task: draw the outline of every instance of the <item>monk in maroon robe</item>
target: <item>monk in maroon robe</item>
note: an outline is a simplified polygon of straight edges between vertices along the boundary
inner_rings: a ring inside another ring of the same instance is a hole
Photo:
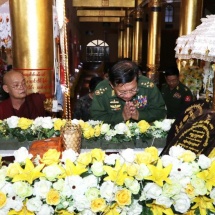
[[[5,100],[0,103],[0,119],[2,120],[8,118],[12,116],[24,117],[30,119],[34,119],[40,116],[44,117],[46,115],[46,111],[45,111],[43,102],[45,101],[45,97],[43,94],[35,93],[28,95],[27,94],[26,82],[22,73],[18,71],[11,70],[4,75],[3,80],[3,90],[9,94],[9,98]]]

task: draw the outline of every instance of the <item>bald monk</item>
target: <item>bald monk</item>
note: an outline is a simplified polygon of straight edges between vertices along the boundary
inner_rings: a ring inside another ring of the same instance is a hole
[[[27,91],[25,79],[22,73],[18,71],[12,70],[11,70],[5,74],[3,78],[3,88],[5,92],[9,94],[9,98],[5,100],[0,103],[0,119],[2,120],[8,118],[12,116],[24,117],[30,119],[34,119],[40,116],[45,116],[46,114],[43,103],[45,99],[45,97],[43,94],[35,93],[27,95]]]

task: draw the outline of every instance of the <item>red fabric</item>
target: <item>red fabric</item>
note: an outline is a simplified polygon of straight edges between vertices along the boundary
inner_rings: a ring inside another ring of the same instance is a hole
[[[12,116],[24,117],[30,119],[34,119],[40,116],[44,117],[46,114],[43,103],[45,100],[45,96],[42,94],[36,93],[34,93],[27,96],[25,101],[22,105],[19,110],[15,110],[12,106],[12,104],[10,98],[9,98],[5,100],[0,103],[0,119],[2,120],[8,118]]]
[[[65,73],[64,68],[62,64],[60,64],[60,82],[62,85],[66,84],[65,81]]]

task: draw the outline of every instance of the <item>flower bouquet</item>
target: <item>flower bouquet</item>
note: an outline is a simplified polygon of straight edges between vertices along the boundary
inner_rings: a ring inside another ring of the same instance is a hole
[[[65,125],[66,121],[66,120],[56,118],[46,117],[39,117],[34,120],[26,119],[28,118],[20,118],[16,116],[12,116],[12,117],[6,119],[0,122],[0,136],[3,138],[16,138],[21,142],[27,140],[29,141],[36,140],[44,139],[60,135],[60,131],[61,127]]]
[[[100,149],[94,149],[90,151],[79,154],[70,149],[62,152],[62,156],[58,151],[51,149],[44,154],[42,158],[38,157],[32,161],[32,157],[24,147],[14,152],[15,161],[7,166],[1,166],[0,171],[0,214],[52,215],[73,215],[77,214],[88,215],[152,215],[197,214],[204,215],[215,212],[215,161],[214,157],[207,157],[203,155],[197,156],[192,152],[184,149],[179,146],[173,146],[170,150],[168,155],[159,157],[158,150],[154,147],[147,148],[143,151],[137,153],[131,149],[127,149],[115,154],[106,154]]]
[[[131,122],[129,121],[120,123],[114,126],[112,126],[109,124],[98,121],[88,120],[90,121],[85,122],[81,120],[72,120],[73,123],[76,123],[81,125],[82,130],[84,139],[91,140],[96,141],[94,140],[102,139],[113,142],[118,143],[126,142],[138,139],[143,139],[143,140],[152,138],[165,138],[172,125],[174,121],[174,119],[163,119],[165,120],[156,121],[150,124],[144,120],[142,120],[138,122]]]
[[[199,66],[189,66],[187,65],[181,69],[180,74],[180,81],[190,89],[193,93],[198,91],[199,93],[202,88],[203,83],[203,79],[202,75],[203,73],[203,69],[198,67]]]
[[[162,138],[166,136],[174,120],[168,119],[160,120],[150,124],[144,120],[137,122],[131,122],[129,121],[120,123],[114,126],[100,121],[88,120],[90,121],[85,122],[82,120],[78,120],[74,119],[70,121],[73,124],[78,124],[81,126],[82,134],[82,138],[89,141],[106,140],[115,143],[120,143],[132,141],[138,139]],[[34,120],[32,120],[25,118],[20,118],[15,115],[0,122],[0,137],[4,138],[17,138],[21,142],[26,140],[30,141],[44,139],[52,137],[60,136],[61,128],[66,124],[66,120],[57,118],[45,117],[39,117]]]

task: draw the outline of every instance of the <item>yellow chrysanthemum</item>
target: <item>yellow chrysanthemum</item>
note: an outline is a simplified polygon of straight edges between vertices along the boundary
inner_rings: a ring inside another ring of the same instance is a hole
[[[104,161],[105,156],[105,152],[100,149],[96,148],[97,149],[93,149],[91,152],[92,159],[95,159],[97,161]]]
[[[54,189],[50,189],[48,193],[47,192],[46,200],[47,204],[52,205],[56,205],[60,203],[60,195],[58,191]]]
[[[58,119],[54,121],[54,130],[56,130],[56,131],[61,129],[61,127],[62,127],[66,124],[66,120],[62,119],[64,120],[58,118]]]
[[[44,153],[42,158],[41,161],[43,163],[47,165],[57,164],[59,161],[60,156],[60,152],[59,152],[55,149],[50,149],[45,153]]]
[[[193,162],[196,158],[196,154],[191,151],[187,150],[178,158],[181,159],[185,162]]]
[[[78,158],[77,161],[78,163],[82,165],[87,166],[92,162],[92,157],[90,152],[85,152],[87,153],[81,153]]]
[[[23,117],[18,120],[18,125],[17,126],[22,129],[25,130],[29,128],[33,123],[33,120],[32,120],[25,118],[23,118]]]
[[[136,162],[139,164],[151,164],[157,161],[158,159],[158,150],[154,147],[150,147],[148,148],[147,148],[142,152],[136,154]]]
[[[148,129],[150,126],[150,124],[144,120],[142,120],[138,122],[138,126],[140,130],[141,133],[145,133]]]
[[[87,130],[85,127],[83,134],[84,138],[89,139],[93,137],[94,137],[94,133],[95,133],[94,129],[92,127],[88,127]]]
[[[6,203],[7,199],[6,194],[0,191],[0,208],[4,207],[4,206]]]
[[[98,199],[94,199],[91,203],[91,207],[92,211],[96,213],[99,212],[103,212],[105,210],[106,206],[106,201],[105,200],[101,198],[96,198]]]
[[[101,125],[96,125],[94,128],[94,133],[95,137],[99,137],[101,133]]]

